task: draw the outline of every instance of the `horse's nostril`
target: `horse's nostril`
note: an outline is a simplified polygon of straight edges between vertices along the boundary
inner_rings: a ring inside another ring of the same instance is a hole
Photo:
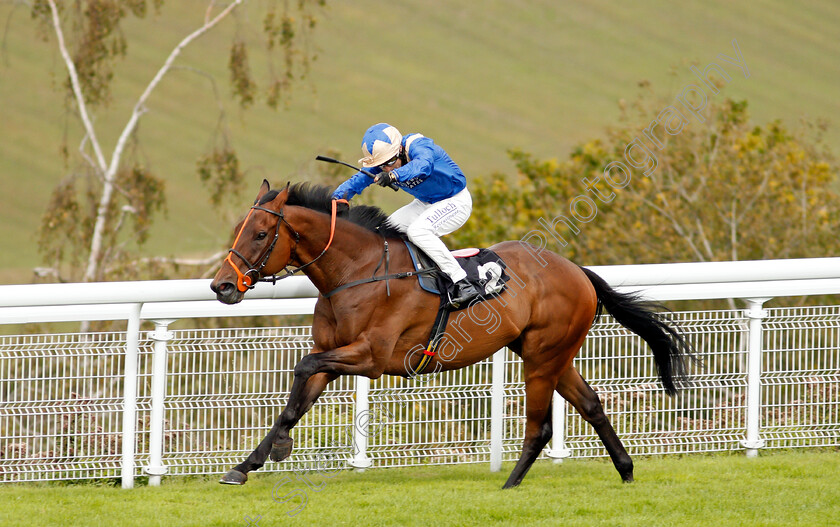
[[[215,283],[211,283],[211,290],[218,295],[224,295],[230,292],[231,288],[233,288],[233,284],[229,282]]]

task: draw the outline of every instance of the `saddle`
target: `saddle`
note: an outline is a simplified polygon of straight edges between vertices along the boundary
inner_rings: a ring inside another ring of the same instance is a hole
[[[412,376],[424,373],[435,354],[437,347],[444,335],[450,312],[469,308],[475,302],[454,308],[450,302],[454,285],[449,278],[432,259],[412,243],[406,240],[405,244],[411,257],[421,288],[440,297],[440,306],[429,336],[428,344],[417,367],[411,371]],[[503,292],[510,277],[505,273],[506,265],[496,253],[488,249],[471,248],[452,251],[452,254],[467,274],[467,280],[471,282],[481,294],[477,301],[483,301],[498,295]]]
[[[453,251],[451,253],[467,274],[467,280],[472,283],[485,299],[501,293],[510,277],[505,273],[506,265],[496,253],[488,249],[467,248]],[[454,287],[451,281],[440,269],[432,259],[411,242],[406,240],[405,244],[410,255],[422,289],[430,293],[439,295],[445,299],[449,298],[449,294]]]

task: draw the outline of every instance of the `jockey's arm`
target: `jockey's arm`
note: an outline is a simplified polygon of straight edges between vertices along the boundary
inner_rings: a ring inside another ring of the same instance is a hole
[[[414,180],[422,181],[429,177],[433,172],[435,156],[433,146],[423,144],[424,140],[422,138],[411,145],[409,155],[410,161],[403,166],[391,171],[398,181],[403,182]],[[432,142],[427,140],[430,144]]]
[[[374,179],[361,172],[357,173],[337,187],[333,194],[333,199],[345,199],[350,200],[355,196],[362,193],[365,188],[374,183]],[[381,172],[381,169],[374,167],[366,170],[375,175]]]

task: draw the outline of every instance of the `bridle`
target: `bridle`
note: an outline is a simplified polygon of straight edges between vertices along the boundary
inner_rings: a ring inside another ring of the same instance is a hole
[[[262,281],[276,283],[276,281],[294,275],[315,262],[327,252],[333,240],[337,213],[337,207],[339,203],[349,204],[347,200],[341,199],[333,199],[332,203],[330,237],[326,246],[320,254],[311,261],[296,268],[289,269],[288,263],[296,258],[296,250],[300,240],[300,235],[286,219],[281,207],[280,211],[274,211],[256,204],[252,206],[241,227],[227,256],[224,261],[230,264],[237,276],[237,288],[240,292],[244,292],[255,287],[256,282]],[[245,256],[235,249],[248,221],[255,210],[263,211],[277,217],[274,238],[260,257],[256,260],[256,264],[252,264]],[[290,252],[289,262],[284,266],[284,274],[279,276],[275,275],[263,278],[262,272],[266,265],[279,238],[280,228],[281,223],[285,224],[290,232],[294,237],[295,243]],[[248,271],[242,273],[232,260],[233,254],[238,257],[248,266]]]

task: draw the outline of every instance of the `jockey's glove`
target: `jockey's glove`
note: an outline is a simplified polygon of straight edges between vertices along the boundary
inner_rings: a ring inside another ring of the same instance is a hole
[[[396,179],[394,175],[383,171],[378,175],[375,181],[379,186],[383,187],[387,187],[391,185]]]

